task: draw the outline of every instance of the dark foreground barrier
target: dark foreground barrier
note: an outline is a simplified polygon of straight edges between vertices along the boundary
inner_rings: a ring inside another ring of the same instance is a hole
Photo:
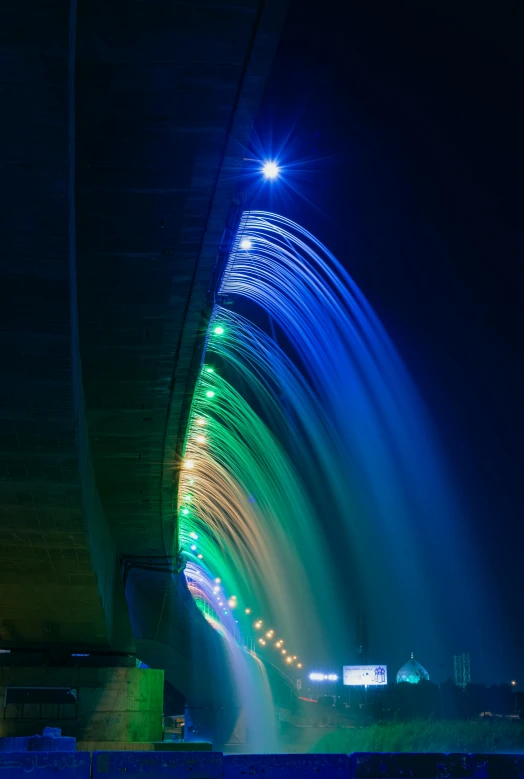
[[[350,775],[350,759],[348,755],[310,755],[306,754],[286,755],[237,755],[224,756],[224,779],[242,779],[246,777],[257,776],[263,779],[303,779],[348,779]]]
[[[92,779],[223,779],[224,774],[223,757],[222,753],[210,752],[105,752],[93,752],[92,773]]]
[[[524,755],[518,754],[489,754],[485,755],[477,754],[472,755],[473,769],[472,775],[473,779],[524,779]]]
[[[34,779],[90,779],[90,752],[19,752],[0,752],[0,779],[27,779],[27,775],[31,774]]]
[[[352,753],[351,758],[351,779],[396,779],[402,777],[410,777],[414,779],[466,779],[472,777],[472,764],[471,755],[465,754],[422,753]]]
[[[253,776],[262,779],[522,779],[524,779],[524,755],[491,754],[487,755],[412,753],[357,753],[350,755],[298,755],[293,754],[271,755],[225,755],[215,752],[108,752],[94,752],[91,766],[89,752],[5,752],[0,752],[0,779],[26,779],[29,773],[32,779],[136,779],[246,779]]]

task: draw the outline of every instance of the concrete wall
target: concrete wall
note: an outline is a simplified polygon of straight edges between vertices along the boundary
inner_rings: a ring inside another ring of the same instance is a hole
[[[162,740],[163,693],[164,671],[132,668],[35,668],[5,667],[0,669],[0,706],[4,707],[0,715],[0,736],[19,736],[39,734],[45,726],[60,727],[64,736],[75,736],[79,741],[100,742],[150,742]],[[76,704],[33,703],[4,705],[6,687],[71,688],[76,691]]]

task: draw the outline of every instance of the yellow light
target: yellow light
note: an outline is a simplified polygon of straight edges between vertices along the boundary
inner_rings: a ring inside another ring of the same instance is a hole
[[[197,435],[196,437],[196,441],[201,444],[204,444],[206,441],[206,437],[203,435]]]
[[[206,421],[205,418],[200,417],[195,420],[196,425],[201,426],[201,427],[206,425]]]
[[[302,664],[300,663],[298,663],[297,666],[297,668],[302,668]]]
[[[297,656],[293,656],[293,660],[297,660]]]
[[[289,655],[286,659],[287,664],[288,663],[292,663],[293,661],[292,657],[290,656]]]
[[[221,583],[221,579],[217,577],[216,579],[215,577],[215,583],[219,584]]]
[[[512,686],[516,686],[517,682],[514,680],[511,681]]]
[[[228,599],[228,604],[232,610],[233,609],[236,607],[237,603],[236,599],[233,597]]]
[[[266,634],[266,638],[271,638],[272,636],[272,631],[268,631]]]
[[[282,649],[282,654],[285,655],[287,653],[285,649]]]
[[[251,614],[251,610],[250,608],[246,608],[245,611],[246,614]]]
[[[201,554],[199,554],[197,555],[198,559],[203,559],[203,555]]]
[[[192,460],[186,460],[183,465],[184,468],[186,469],[190,469],[194,468],[194,461]]]
[[[261,638],[259,638],[258,641],[262,646],[263,643],[263,639]]]

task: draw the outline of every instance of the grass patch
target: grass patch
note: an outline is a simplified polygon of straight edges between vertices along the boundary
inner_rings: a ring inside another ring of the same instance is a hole
[[[445,720],[440,721],[424,720],[414,720],[408,722],[375,724],[365,728],[341,729],[324,735],[310,751],[316,753],[387,752],[509,752],[524,752],[524,725],[519,722],[497,721],[490,722],[481,720],[467,721]]]

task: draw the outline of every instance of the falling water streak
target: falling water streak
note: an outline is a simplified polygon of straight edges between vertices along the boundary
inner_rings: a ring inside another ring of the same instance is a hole
[[[304,486],[275,437],[235,390],[215,373],[209,379],[204,372],[195,396],[192,419],[206,422],[205,442],[198,443],[201,429],[196,423],[189,428],[185,456],[193,465],[189,472],[181,475],[181,496],[190,492],[195,505],[181,523],[181,540],[190,560],[202,553],[201,565],[208,567],[209,572],[219,571],[230,592],[242,593],[244,602],[263,604],[279,625],[285,625],[292,636],[308,635],[321,624],[318,603],[336,603],[336,596],[331,583],[328,569],[320,581],[313,581],[306,568],[307,563],[318,565],[318,560],[323,557],[323,541],[317,530],[318,523],[308,503]],[[211,386],[215,394],[212,405],[206,398]],[[192,531],[199,537],[198,543],[190,544]],[[253,504],[248,497],[254,494],[258,497]],[[299,608],[301,602],[307,604],[307,609]],[[191,546],[197,547],[191,554]]]
[[[399,593],[409,597],[413,608],[436,606],[437,593],[428,586],[424,556],[430,552],[433,567],[441,549],[441,565],[446,566],[448,579],[459,583],[467,549],[458,504],[450,487],[432,425],[407,372],[375,314],[344,268],[324,246],[305,230],[288,219],[271,213],[254,211],[244,214],[228,261],[220,292],[229,295],[239,295],[257,303],[277,322],[298,355],[298,363],[293,366],[268,338],[236,315],[217,312],[231,326],[232,319],[236,337],[224,344],[223,353],[236,361],[239,371],[251,370],[258,381],[267,385],[269,372],[279,375],[278,382],[289,390],[287,399],[293,406],[306,437],[320,459],[339,506],[338,510],[356,546],[357,563],[362,566],[370,545],[374,543],[374,555],[395,578]],[[347,509],[353,494],[346,480],[351,475],[367,509],[365,521]],[[251,243],[248,249],[241,249],[240,240],[247,237]],[[456,553],[452,560],[450,547],[461,548],[461,560]],[[346,465],[346,477],[337,463]],[[368,577],[369,591],[376,584]]]

